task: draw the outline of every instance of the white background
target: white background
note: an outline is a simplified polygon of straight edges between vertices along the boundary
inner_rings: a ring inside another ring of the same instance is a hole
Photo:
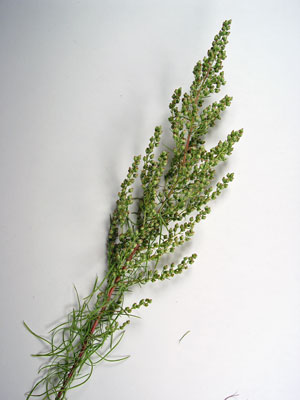
[[[1,248],[1,331],[0,336],[1,398],[12,400],[22,399],[33,383],[40,363],[29,355],[41,350],[41,344],[27,333],[22,324],[23,319],[37,332],[44,334],[71,309],[74,302],[74,283],[82,296],[88,294],[96,274],[102,277],[105,270],[105,243],[109,220],[120,184],[134,155],[142,153],[155,126],[162,124],[167,133],[168,106],[173,89],[180,86],[186,89],[191,82],[193,65],[205,54],[225,18],[233,20],[225,67],[226,86],[219,95],[229,94],[234,97],[233,103],[212,134],[215,141],[225,137],[232,129],[244,128],[245,134],[223,171],[235,171],[235,180],[212,206],[212,213],[199,227],[191,245],[184,250],[185,254],[198,253],[198,260],[186,274],[159,284],[151,284],[130,294],[129,302],[145,297],[153,297],[151,308],[139,310],[141,318],[133,321],[115,355],[132,355],[128,360],[119,364],[99,365],[87,385],[69,394],[71,399],[158,399],[221,400],[237,391],[241,400],[284,400],[300,398],[300,339],[299,200],[299,29],[300,6],[298,1],[206,1],[202,0],[170,1],[65,1],[1,0],[0,5],[0,79],[1,213],[0,226]],[[179,344],[178,340],[187,330],[191,331]]]

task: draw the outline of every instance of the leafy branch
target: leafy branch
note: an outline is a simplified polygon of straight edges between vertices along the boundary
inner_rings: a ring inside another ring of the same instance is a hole
[[[27,400],[34,396],[57,400],[65,399],[68,391],[85,383],[90,377],[96,364],[102,361],[120,361],[107,358],[123,338],[126,326],[134,315],[134,310],[151,303],[151,299],[143,299],[129,307],[124,307],[124,296],[134,285],[165,280],[180,274],[195,261],[196,253],[184,258],[177,264],[161,265],[162,256],[174,252],[176,248],[192,238],[195,224],[206,218],[210,211],[209,202],[216,199],[234,178],[231,172],[214,185],[217,165],[231,155],[234,145],[242,137],[242,129],[230,133],[224,141],[209,149],[205,147],[205,136],[221,117],[221,113],[231,104],[232,98],[227,96],[203,108],[205,99],[214,93],[218,93],[224,83],[223,62],[226,57],[225,49],[228,39],[231,21],[224,22],[220,31],[215,37],[206,57],[197,63],[193,71],[194,79],[188,93],[182,94],[182,88],[175,89],[170,106],[170,121],[174,144],[171,151],[162,151],[155,157],[161,139],[162,127],[156,127],[143,157],[136,156],[121,187],[115,209],[111,217],[107,246],[107,273],[102,282],[95,281],[94,287],[89,296],[81,301],[76,291],[78,305],[68,316],[67,321],[54,328],[50,333],[50,340],[36,334],[25,324],[27,329],[46,344],[49,350],[45,353],[34,355],[48,358],[48,363],[40,368],[41,377],[28,394]],[[136,179],[139,175],[143,195],[133,196]]]

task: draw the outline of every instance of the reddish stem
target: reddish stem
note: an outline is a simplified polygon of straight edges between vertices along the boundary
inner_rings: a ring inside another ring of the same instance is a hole
[[[74,363],[63,383],[61,388],[56,397],[55,400],[59,400],[65,391],[67,386],[75,371],[79,363],[85,352],[90,338],[93,334],[103,314],[106,309],[106,306],[103,306],[100,311],[97,317],[92,326],[90,331],[85,340],[82,346],[77,359]],[[193,117],[187,138],[182,162],[182,166],[184,166],[186,162],[186,156],[189,150],[190,141],[192,133],[192,130],[194,119]],[[115,280],[113,285],[109,291],[107,296],[107,300],[110,300],[116,288],[116,284],[121,280],[121,276],[117,276]],[[210,72],[212,65],[210,65],[206,75],[203,80],[197,95],[195,99],[195,104],[199,103],[198,102],[202,87]],[[136,245],[136,246],[126,261],[131,261],[133,257],[138,250],[141,245]],[[174,188],[175,190],[176,181],[174,185],[170,190],[167,197],[162,204],[158,212],[160,212],[166,200],[170,197],[173,192]],[[235,394],[226,398],[225,400],[235,396]],[[125,265],[122,269],[126,269]]]
[[[55,399],[55,400],[59,400],[65,391],[68,384],[73,376],[76,369],[86,350],[89,340],[93,334],[97,327],[105,310],[106,310],[107,306],[103,306],[100,311],[91,328],[82,346],[77,358],[63,382],[62,386]],[[121,276],[117,276],[114,281],[114,284],[109,291],[107,295],[107,301],[110,300],[116,288],[116,284],[121,280]],[[131,261],[135,254],[138,250],[140,246],[138,243],[128,258],[127,262]],[[126,266],[122,266],[122,270],[126,270]]]
[[[189,145],[191,136],[191,133],[189,133],[187,138],[185,147],[183,161],[182,160],[182,165],[184,166],[186,162],[186,156],[189,149]]]

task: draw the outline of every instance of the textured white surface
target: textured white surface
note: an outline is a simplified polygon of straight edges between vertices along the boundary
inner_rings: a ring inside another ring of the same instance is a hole
[[[212,214],[201,225],[186,252],[199,254],[198,260],[186,274],[170,281],[136,290],[130,298],[153,297],[152,306],[139,312],[143,319],[133,321],[116,355],[131,354],[131,359],[119,364],[98,366],[88,384],[70,394],[71,400],[96,398],[123,399],[221,400],[237,391],[241,400],[277,400],[298,398],[300,389],[300,338],[299,201],[299,38],[299,1],[198,1],[88,1],[26,1],[2,0],[0,4],[0,81],[1,283],[0,297],[1,313],[0,365],[2,381],[0,398],[14,400],[21,399],[35,380],[39,361],[28,356],[41,350],[41,345],[24,330],[23,319],[37,332],[46,334],[52,323],[70,310],[74,300],[72,283],[76,285],[82,297],[87,294],[96,274],[102,275],[105,269],[105,243],[109,217],[121,182],[134,155],[142,153],[155,125],[163,125],[167,130],[168,106],[173,89],[180,86],[187,88],[191,81],[193,65],[205,54],[224,19],[233,18],[232,31],[225,64],[225,75],[228,83],[221,92],[234,96],[234,101],[215,131],[213,140],[219,140],[232,130],[244,127],[245,134],[223,171],[235,171],[235,180],[227,191],[212,206]],[[188,330],[192,331],[179,344],[178,339]]]

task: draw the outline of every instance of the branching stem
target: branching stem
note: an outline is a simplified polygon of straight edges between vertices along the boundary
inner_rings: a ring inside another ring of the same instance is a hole
[[[81,301],[76,290],[78,305],[68,315],[67,320],[50,331],[50,341],[36,334],[25,324],[26,328],[35,336],[47,343],[49,349],[46,353],[34,355],[49,358],[49,362],[38,370],[43,375],[28,394],[27,400],[36,396],[45,399],[64,400],[69,389],[82,385],[90,378],[94,366],[101,361],[120,361],[127,357],[116,360],[107,358],[119,343],[125,332],[125,327],[135,315],[132,311],[151,304],[152,299],[143,299],[129,306],[124,306],[126,292],[130,291],[131,286],[166,280],[180,274],[196,260],[196,253],[184,258],[178,263],[161,264],[163,256],[174,252],[176,248],[192,238],[196,224],[205,219],[210,210],[207,205],[211,200],[215,200],[233,179],[233,173],[229,173],[218,182],[214,183],[216,166],[232,154],[234,144],[239,141],[244,130],[232,131],[225,140],[208,150],[204,146],[205,142],[204,137],[233,99],[227,96],[202,109],[205,99],[211,94],[219,92],[221,86],[225,84],[222,61],[226,58],[225,48],[230,30],[231,20],[225,21],[220,31],[215,37],[207,56],[197,63],[193,71],[195,78],[188,93],[181,94],[181,88],[175,90],[169,107],[171,112],[170,120],[174,144],[170,164],[168,152],[163,151],[156,157],[155,152],[161,140],[162,127],[157,126],[143,157],[140,155],[135,157],[122,184],[113,214],[111,215],[107,246],[108,272],[100,284],[96,280],[91,293]],[[143,194],[138,197],[133,197],[135,180],[139,177]],[[115,343],[114,333],[121,330],[123,332]],[[118,320],[124,317],[130,318],[120,325]],[[139,173],[139,166],[142,158],[144,163]],[[235,397],[231,394],[226,400]]]

